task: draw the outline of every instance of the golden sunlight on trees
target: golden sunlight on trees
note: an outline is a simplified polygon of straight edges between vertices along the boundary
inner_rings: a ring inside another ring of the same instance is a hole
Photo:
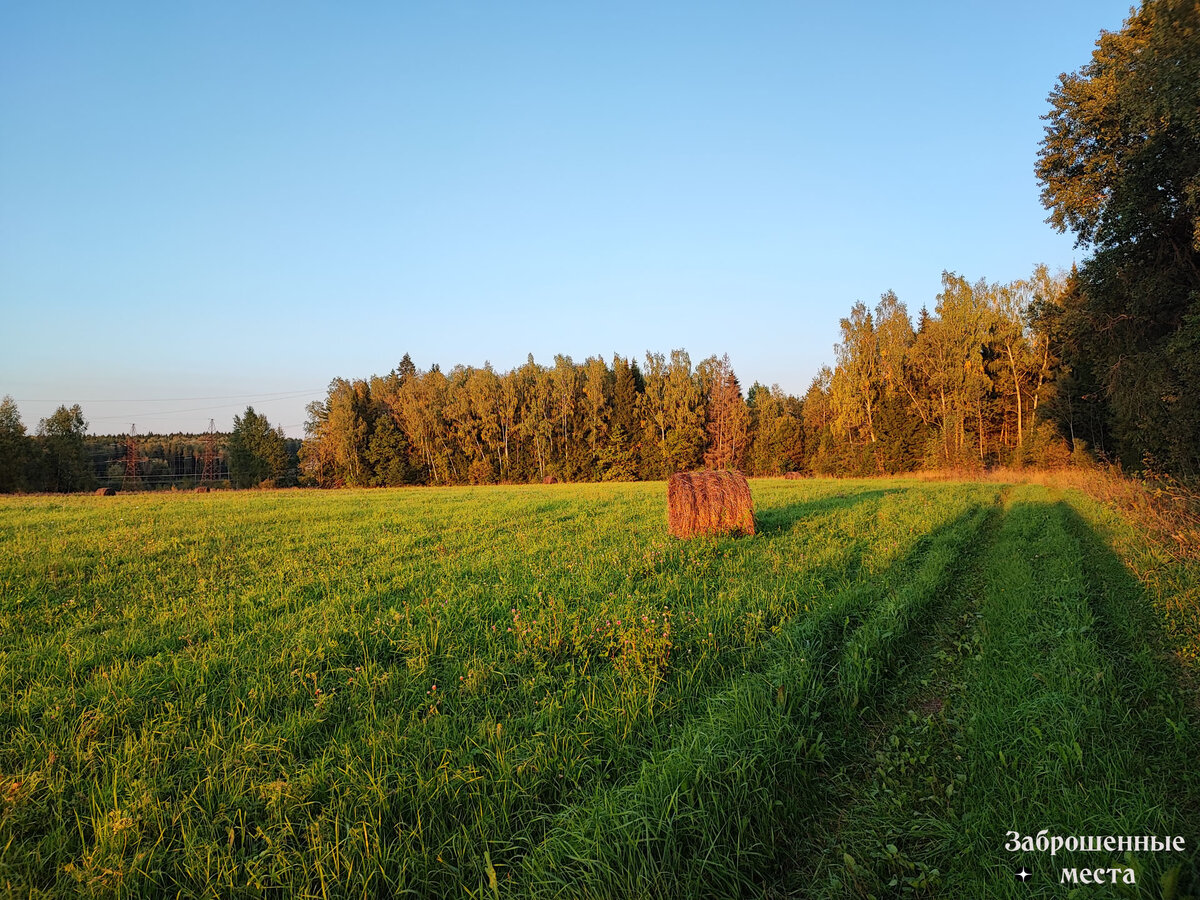
[[[1194,389],[1200,374],[1200,5],[1193,0],[1152,0],[1133,13],[1119,32],[1102,34],[1090,61],[1075,73],[1063,75],[1050,97],[1051,108],[1037,164],[1043,202],[1056,229],[1074,232],[1079,244],[1093,250],[1046,325],[1061,337],[1065,368],[1071,371],[1074,402],[1099,408],[1090,411],[1127,465],[1161,467],[1182,475],[1200,475],[1200,393]]]

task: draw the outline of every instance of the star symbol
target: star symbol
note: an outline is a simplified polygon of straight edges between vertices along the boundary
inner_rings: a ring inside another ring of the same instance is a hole
[[[1031,876],[1032,873],[1028,872],[1023,866],[1022,869],[1016,873],[1016,877],[1023,882],[1027,881]]]

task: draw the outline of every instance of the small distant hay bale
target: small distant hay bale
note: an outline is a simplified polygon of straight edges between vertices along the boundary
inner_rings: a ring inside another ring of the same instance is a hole
[[[706,470],[672,475],[668,481],[668,517],[670,534],[682,539],[705,534],[732,534],[755,535],[755,525],[750,488],[744,475],[735,471]]]
[[[547,475],[543,478],[542,483],[547,485],[556,484],[558,483],[558,479],[553,475]]]
[[[800,480],[806,477],[801,473],[792,471],[784,474],[784,478],[790,480]]]
[[[95,495],[100,496],[113,496],[116,494],[116,490],[111,487],[103,487],[95,490]]]
[[[210,492],[210,487],[202,485],[194,488],[194,493],[206,493]]]

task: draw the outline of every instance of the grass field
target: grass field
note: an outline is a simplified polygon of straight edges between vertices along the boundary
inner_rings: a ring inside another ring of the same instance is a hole
[[[1126,523],[1081,494],[1031,484],[753,481],[760,533],[752,539],[668,539],[663,484],[0,499],[0,888],[15,896],[580,897],[1061,897],[1060,868],[1135,866],[1138,885],[1101,888],[1095,896],[1181,897],[1200,893],[1194,872],[1200,835],[1200,726],[1176,660],[1186,657],[1162,612],[1172,600],[1147,594],[1112,547],[1137,544]],[[1076,835],[1184,835],[1184,853],[1008,853],[1006,833]],[[1035,874],[1026,885],[1013,876],[1022,864]]]

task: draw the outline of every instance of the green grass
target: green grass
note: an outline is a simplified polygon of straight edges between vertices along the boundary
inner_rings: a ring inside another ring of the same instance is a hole
[[[1060,883],[1062,868],[1134,867],[1139,885],[1115,891],[1124,896],[1183,897],[1194,873],[1200,793],[1197,763],[1200,734],[1183,694],[1153,650],[1155,622],[1135,581],[1086,521],[1104,517],[1090,500],[1027,486],[1013,489],[986,545],[964,569],[930,653],[912,662],[913,675],[895,685],[902,712],[881,717],[866,739],[868,753],[843,765],[830,807],[839,810],[839,824],[813,879],[822,896],[919,896],[1060,897],[1071,891]],[[1032,836],[1045,827],[1051,835],[1185,835],[1187,853],[1011,853],[1004,850],[1008,830]],[[1034,872],[1029,884],[1015,881],[1016,865]],[[1112,885],[1097,892],[1112,896]]]
[[[14,895],[191,896],[1022,896],[1010,873],[1023,860],[1039,872],[1041,896],[1063,896],[1046,858],[1004,852],[1005,831],[1186,835],[1189,853],[1137,861],[1145,887],[1174,877],[1185,892],[1195,860],[1200,732],[1161,659],[1150,602],[1110,548],[1103,510],[1043,488],[957,483],[755,481],[759,534],[751,539],[669,540],[662,484],[2,499],[0,510],[0,886]]]

